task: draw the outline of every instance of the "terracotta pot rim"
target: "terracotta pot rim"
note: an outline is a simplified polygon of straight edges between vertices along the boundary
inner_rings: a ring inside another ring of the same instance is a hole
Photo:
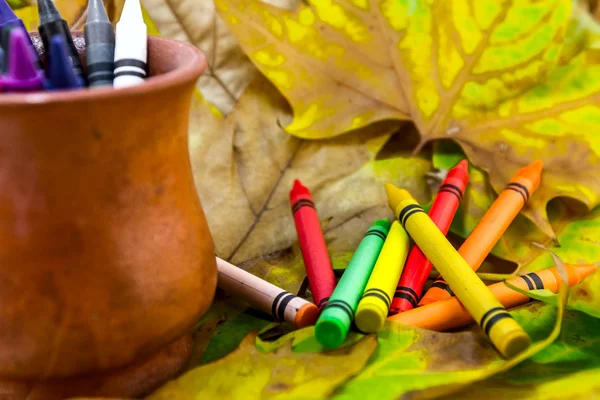
[[[207,66],[206,58],[203,52],[194,46],[180,41],[149,35],[148,40],[153,43],[168,42],[170,46],[176,46],[181,51],[189,52],[189,57],[185,64],[171,71],[148,78],[143,84],[126,88],[115,89],[114,87],[88,88],[72,90],[65,90],[52,92],[44,91],[23,94],[17,93],[0,93],[0,107],[17,107],[26,105],[41,104],[48,105],[69,102],[83,102],[93,100],[129,97],[181,85],[196,79],[203,73]],[[73,35],[82,35],[83,31],[72,31]],[[37,32],[31,34],[37,35]]]

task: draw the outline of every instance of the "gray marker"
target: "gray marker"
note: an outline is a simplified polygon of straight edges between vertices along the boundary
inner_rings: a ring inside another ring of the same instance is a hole
[[[86,44],[86,59],[89,87],[98,86],[112,85],[114,77],[114,61],[115,35],[113,30],[113,26],[109,20],[103,4],[101,0],[89,0],[88,7],[87,20],[84,28],[84,32]]]

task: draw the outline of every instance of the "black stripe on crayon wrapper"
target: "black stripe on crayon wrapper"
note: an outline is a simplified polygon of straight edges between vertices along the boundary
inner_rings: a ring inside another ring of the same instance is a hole
[[[147,66],[145,62],[135,59],[122,59],[114,62],[114,68],[116,69],[120,67],[136,67],[141,69],[146,70],[146,66]]]
[[[494,314],[498,312],[500,312],[507,311],[502,307],[494,307],[490,309],[482,316],[482,317],[479,324],[481,327],[485,329],[485,323],[486,325],[488,319]]]
[[[522,189],[522,190],[526,196],[526,199],[529,200],[530,194],[526,186],[516,182],[512,182],[508,184],[507,187],[513,187]]]
[[[456,186],[451,184],[445,184],[440,187],[440,188],[438,192],[446,192],[454,194],[458,199],[460,201],[462,197],[463,194],[459,187]]]
[[[320,309],[329,301],[330,297],[326,297],[322,299],[321,299],[317,306],[318,306],[319,310]]]
[[[404,286],[397,286],[396,291],[394,295],[394,298],[403,298],[410,302],[413,306],[413,307],[417,307],[418,302],[419,298],[418,294],[412,288]]]
[[[132,71],[122,71],[124,72],[119,72],[114,74],[115,79],[116,78],[122,76],[134,76],[142,78],[146,78],[146,74]]]
[[[494,325],[499,321],[503,319],[510,318],[514,318],[506,311],[504,311],[497,314],[496,314],[488,320],[486,327],[484,329],[486,335],[489,336],[489,333]]]
[[[510,190],[516,192],[521,195],[525,204],[527,201],[525,195],[519,190],[515,188],[511,187],[506,187],[505,190]]]
[[[513,184],[511,183],[506,186],[504,190],[510,190],[518,193],[523,199],[524,203],[527,203],[528,199],[528,193],[525,188],[521,185],[517,184]]]
[[[285,320],[285,310],[290,301],[297,297],[292,294],[290,294],[290,295],[283,298],[281,300],[277,310],[278,318],[281,322]]]
[[[271,310],[271,314],[272,314],[274,318],[278,319],[277,312],[277,306],[279,302],[282,298],[283,297],[289,294],[291,294],[285,291],[283,291],[277,295],[273,301]]]
[[[417,307],[418,303],[412,295],[408,293],[404,292],[399,292],[397,291],[394,296],[394,298],[401,298],[406,300],[415,308]]]
[[[416,213],[420,212],[424,213],[424,211],[420,206],[415,204],[416,205],[409,205],[404,208],[400,213],[399,215],[399,219],[401,223],[404,227],[409,217]]]
[[[384,241],[385,241],[386,237],[386,235],[382,232],[378,230],[371,230],[367,232],[364,237],[371,236],[376,236],[380,238]]]
[[[431,286],[431,288],[435,287],[446,291],[452,296],[455,296],[454,292],[452,290],[446,282],[442,280],[436,280]]]
[[[533,281],[526,275],[520,276],[527,285],[529,290],[534,290],[534,288]]]
[[[315,206],[313,201],[308,199],[301,199],[292,205],[292,213],[294,214],[301,208],[305,206],[315,209]]]
[[[405,206],[401,211],[398,216],[398,220],[404,225],[404,218],[407,213],[412,210],[420,208],[420,206],[416,204],[412,204]]]
[[[112,62],[99,62],[88,65],[87,69],[88,71],[88,75],[91,74],[98,72],[103,72],[110,71],[112,74],[114,71],[114,63]]]
[[[377,288],[373,288],[366,291],[365,292],[361,298],[362,299],[363,299],[367,297],[375,297],[380,299],[385,303],[388,308],[390,307],[391,300],[385,291],[382,290]]]
[[[544,289],[544,285],[543,282],[539,276],[535,273],[531,273],[526,275],[527,276],[535,283],[535,287],[537,290],[541,290]]]
[[[330,308],[338,308],[343,310],[348,316],[351,321],[354,319],[354,313],[350,305],[346,302],[342,300],[335,300],[328,302],[323,309],[323,311]]]

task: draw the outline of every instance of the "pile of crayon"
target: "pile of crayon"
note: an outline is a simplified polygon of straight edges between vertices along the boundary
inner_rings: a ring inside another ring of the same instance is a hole
[[[61,16],[52,0],[37,0],[40,24],[38,29],[47,57],[44,64],[41,60],[23,23],[15,14],[5,0],[0,0],[0,92],[11,93],[33,92],[44,90],[57,90],[112,86],[119,88],[133,86],[143,82],[147,72],[147,28],[143,20],[141,7],[138,0],[126,0],[120,19],[116,26],[116,34],[105,10],[102,0],[89,0],[84,34],[86,46],[85,51],[85,69],[79,56],[67,23]]]
[[[486,286],[475,272],[539,185],[543,164],[537,161],[517,172],[458,250],[445,238],[469,181],[468,162],[463,160],[448,172],[427,215],[407,191],[389,184],[385,186],[389,205],[397,219],[390,224],[387,219],[375,221],[367,231],[337,284],[310,190],[296,180],[290,194],[291,207],[314,304],[287,292],[217,257],[219,286],[278,319],[299,328],[315,324],[315,337],[326,348],[337,348],[342,344],[351,328],[367,333],[378,332],[388,320],[430,330],[442,331],[477,322],[499,352],[509,358],[530,346],[530,337],[505,309],[530,302],[529,297],[511,289],[502,282]],[[524,290],[545,289],[557,293],[562,282],[556,266],[508,280],[511,284]],[[594,264],[566,265],[570,287],[596,271]],[[441,274],[423,295],[432,266]]]

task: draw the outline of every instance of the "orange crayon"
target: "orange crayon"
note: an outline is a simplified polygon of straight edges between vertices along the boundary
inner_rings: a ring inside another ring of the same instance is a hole
[[[436,331],[444,331],[465,325],[474,321],[472,316],[456,297],[451,297],[445,300],[436,302],[391,316],[387,320],[421,328]],[[552,267],[507,280],[510,284],[524,290],[534,290],[545,289],[557,293],[561,283],[561,279],[556,267]],[[522,294],[508,287],[502,282],[487,286],[501,303],[507,308],[515,307],[526,303],[531,300],[528,296]],[[568,285],[572,286],[578,283],[596,271],[596,265],[590,264],[575,265],[565,264],[568,275]]]
[[[531,195],[538,187],[540,183],[543,163],[539,160],[518,171],[484,215],[459,249],[458,252],[472,269],[476,271],[529,199]],[[448,285],[442,278],[438,277],[431,287],[423,296],[419,303],[420,306],[447,299],[454,295]]]

